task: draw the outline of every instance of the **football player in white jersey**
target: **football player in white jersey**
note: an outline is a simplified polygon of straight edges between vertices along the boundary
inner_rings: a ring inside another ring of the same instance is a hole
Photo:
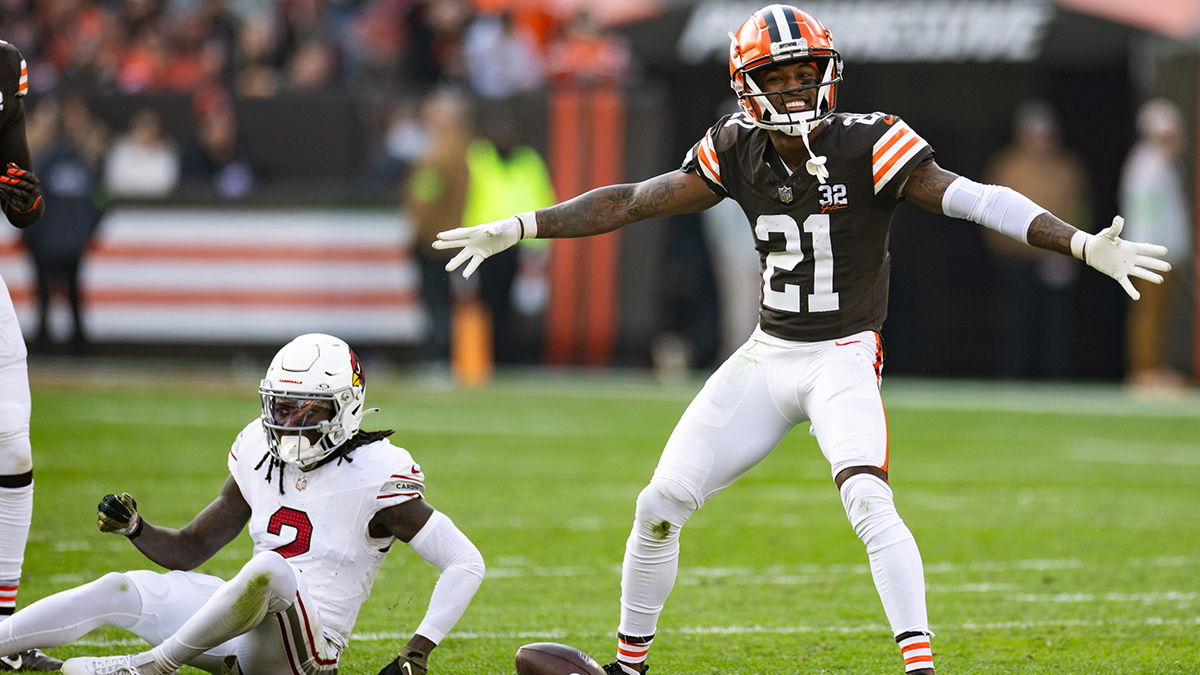
[[[381,675],[420,675],[427,672],[429,653],[448,634],[468,606],[484,577],[484,562],[477,548],[449,519],[423,500],[424,475],[407,451],[388,442],[389,432],[360,431],[364,408],[364,382],[360,364],[346,343],[330,335],[312,334],[297,337],[277,353],[259,390],[264,414],[241,430],[227,458],[230,474],[216,499],[180,530],[151,525],[139,515],[136,501],[128,494],[105,496],[98,510],[99,529],[126,536],[148,559],[172,571],[111,573],[91,583],[39,600],[0,625],[0,655],[67,644],[99,626],[128,628],[154,647],[130,656],[69,658],[61,669],[68,675],[166,675],[186,664],[222,675],[334,675],[359,611],[384,560],[397,539],[442,570],[423,620],[397,657],[380,670]],[[248,526],[254,546],[253,558],[229,581],[188,571],[205,562]]]
[[[621,616],[617,632],[617,659],[604,668],[614,675],[640,675],[677,570],[680,530],[694,512],[766,457],[793,426],[809,420],[853,529],[865,545],[870,568],[907,673],[934,673],[921,556],[914,538],[896,510],[888,480],[887,426],[879,388],[890,259],[886,244],[893,211],[903,198],[934,212],[971,220],[1025,243],[1079,258],[1116,280],[1136,299],[1130,276],[1161,284],[1165,248],[1120,240],[1121,220],[1095,236],[1078,230],[1009,188],[977,183],[938,167],[928,143],[898,117],[880,112],[864,114],[834,112],[843,66],[829,31],[812,16],[790,5],[771,5],[753,13],[731,36],[729,74],[742,111],[719,120],[687,155],[680,169],[639,183],[599,188],[561,204],[488,224],[440,233],[435,248],[463,248],[446,269],[466,264],[463,275],[470,275],[486,257],[529,237],[580,237],[608,232],[636,221],[704,210],[730,197],[749,217],[763,277],[759,329],[710,378],[671,434],[649,486],[639,494],[622,570]]]

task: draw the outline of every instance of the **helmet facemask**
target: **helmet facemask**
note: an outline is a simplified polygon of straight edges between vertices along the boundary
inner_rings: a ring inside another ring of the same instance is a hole
[[[349,401],[353,398],[347,388],[330,394],[302,394],[269,388],[265,379],[259,393],[262,403],[263,423],[267,436],[269,450],[278,460],[302,469],[307,469],[326,457],[344,443],[348,437],[344,418],[348,411],[344,401]]]
[[[818,122],[828,117],[838,105],[838,91],[835,84],[841,82],[841,63],[835,55],[820,59],[799,59],[791,61],[777,61],[744,73],[744,87],[738,93],[738,100],[757,126],[785,133],[789,136],[802,136],[809,132]],[[817,70],[817,82],[778,91],[764,91],[757,78],[769,67],[793,63],[795,62],[810,62]],[[816,104],[812,108],[795,112],[777,109],[769,98],[806,91],[817,89]]]
[[[837,83],[842,79],[842,67],[840,56],[831,50],[821,50],[831,52],[826,56],[818,56],[815,49],[812,57],[787,60],[775,60],[751,69],[739,69],[732,81],[732,86],[738,97],[741,106],[758,127],[775,130],[791,136],[802,136],[807,134],[818,122],[831,114],[836,108]],[[812,63],[817,70],[818,82],[778,91],[765,92],[758,82],[758,77],[768,68],[791,63]],[[779,111],[769,98],[806,91],[817,88],[816,102],[812,109],[793,112]]]

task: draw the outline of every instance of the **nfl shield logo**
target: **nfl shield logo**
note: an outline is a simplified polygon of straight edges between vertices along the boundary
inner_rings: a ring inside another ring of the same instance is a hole
[[[793,202],[793,189],[789,186],[783,186],[779,188],[779,197],[782,202],[786,204]]]

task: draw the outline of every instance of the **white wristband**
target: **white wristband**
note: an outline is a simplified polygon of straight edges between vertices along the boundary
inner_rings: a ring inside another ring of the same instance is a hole
[[[521,239],[529,239],[536,238],[538,229],[537,227],[535,211],[529,211],[515,216],[522,225]]]
[[[1085,253],[1085,247],[1087,242],[1093,235],[1082,231],[1078,231],[1073,234],[1070,244],[1071,252],[1075,258],[1083,260]]]

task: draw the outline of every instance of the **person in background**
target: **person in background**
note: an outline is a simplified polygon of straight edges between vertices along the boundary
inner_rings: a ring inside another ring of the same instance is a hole
[[[472,24],[464,36],[463,49],[467,62],[470,83],[474,91],[484,98],[504,98],[538,89],[543,85],[543,66],[535,37],[526,33],[515,26],[510,12],[503,12],[497,15],[479,17]]]
[[[556,198],[546,165],[535,149],[519,142],[515,113],[503,107],[492,107],[483,121],[484,135],[471,143],[466,155],[470,178],[461,225],[468,227],[492,222],[508,215],[547,207],[555,204]],[[515,328],[510,322],[514,282],[521,267],[525,275],[537,274],[536,268],[545,269],[549,242],[535,241],[500,253],[480,272],[479,297],[490,314],[496,362],[519,361],[521,341],[510,338]]]
[[[22,231],[22,237],[33,259],[36,273],[39,319],[34,345],[39,351],[50,351],[53,342],[48,325],[51,294],[57,291],[65,291],[72,320],[69,342],[71,353],[85,354],[88,342],[81,303],[79,279],[82,259],[103,215],[107,200],[99,175],[99,153],[96,144],[107,137],[103,125],[94,119],[84,99],[72,96],[60,107],[54,98],[45,98],[33,115],[48,118],[37,123],[52,126],[54,134],[48,145],[37,152],[37,164],[41,171],[43,192],[55,205],[37,224]]]
[[[575,84],[613,84],[622,82],[629,76],[632,66],[632,58],[629,48],[622,39],[598,25],[587,11],[581,11],[574,18],[560,37],[549,44],[546,59],[548,77],[553,84],[560,86]]]
[[[394,103],[389,114],[388,124],[381,142],[373,152],[360,178],[360,186],[365,190],[373,193],[386,191],[388,195],[394,194],[396,186],[404,183],[413,167],[429,149],[429,132],[422,120],[419,101],[414,98],[406,98]]]
[[[1063,378],[1072,375],[1071,351],[1071,312],[1070,291],[1082,266],[1076,259],[1024,244],[997,232],[984,229],[984,238],[998,265],[1000,278],[997,316],[1002,337],[1000,373],[1006,377],[1018,378],[1036,376]],[[1052,107],[1043,100],[1031,100],[1019,105],[1014,116],[1013,142],[992,159],[985,171],[986,182],[1008,186],[1025,195],[1057,216],[1085,231],[1091,231],[1088,178],[1082,161],[1063,145],[1058,117]]]
[[[1172,265],[1184,268],[1179,273],[1166,276],[1163,285],[1134,281],[1143,298],[1130,306],[1126,326],[1126,355],[1129,383],[1148,392],[1166,392],[1179,389],[1183,384],[1183,376],[1171,368],[1166,354],[1171,321],[1170,311],[1172,296],[1182,290],[1180,281],[1188,278],[1188,270],[1192,263],[1192,226],[1185,194],[1184,171],[1180,162],[1186,143],[1186,132],[1182,114],[1176,104],[1164,99],[1154,99],[1142,106],[1137,118],[1138,141],[1129,154],[1123,167],[1119,195],[1129,237],[1140,240],[1147,237],[1166,246],[1169,253],[1163,258]]]
[[[330,91],[335,86],[334,78],[336,71],[336,57],[330,45],[321,40],[313,39],[307,41],[296,50],[288,65],[288,83],[291,91],[300,94],[312,94]]]
[[[180,178],[181,166],[179,151],[163,129],[161,117],[151,109],[143,109],[131,118],[128,132],[116,139],[105,158],[104,177],[114,197],[149,199],[161,199],[171,194],[177,186]]]
[[[459,93],[449,90],[434,92],[422,105],[421,115],[427,136],[427,148],[415,165],[401,195],[401,202],[412,221],[416,236],[414,251],[420,267],[422,292],[429,322],[426,345],[426,358],[436,367],[448,367],[450,355],[451,296],[449,274],[444,267],[453,255],[430,247],[438,231],[462,225],[469,177],[466,155],[473,134],[468,103]]]
[[[223,198],[234,199],[246,196],[255,186],[255,172],[248,151],[239,143],[237,122],[234,110],[227,97],[211,100],[210,105],[199,111],[197,118],[197,143],[185,150],[182,159],[183,181],[209,185]]]

